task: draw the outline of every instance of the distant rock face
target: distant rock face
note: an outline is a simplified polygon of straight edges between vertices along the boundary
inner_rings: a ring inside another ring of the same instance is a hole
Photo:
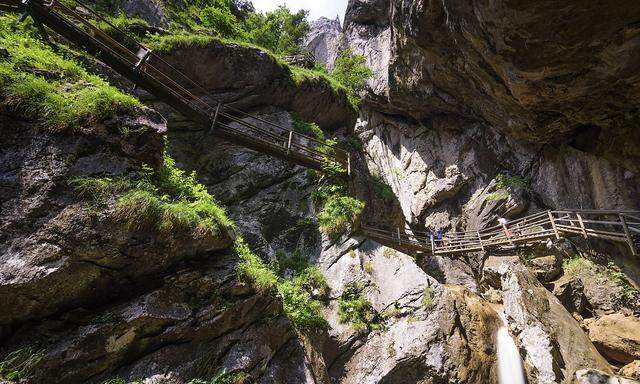
[[[165,2],[160,0],[122,0],[122,6],[125,13],[128,17],[135,18],[139,18],[144,20],[152,26],[159,27],[167,27],[169,23],[169,19],[165,13]]]
[[[342,29],[339,19],[332,20],[322,17],[309,23],[311,28],[303,43],[303,47],[313,54],[317,62],[323,64],[327,69],[332,70],[336,59],[343,45],[342,38]]]

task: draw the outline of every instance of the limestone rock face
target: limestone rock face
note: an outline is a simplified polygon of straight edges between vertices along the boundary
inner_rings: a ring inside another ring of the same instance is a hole
[[[335,62],[342,47],[342,29],[339,19],[333,20],[323,17],[311,22],[310,25],[311,29],[304,39],[303,47],[315,55],[316,62],[323,64],[328,70],[332,70]]]
[[[634,361],[640,359],[640,319],[635,316],[617,313],[603,316],[588,325],[589,333],[589,337],[601,353],[606,357],[617,362],[626,364]]]
[[[536,383],[571,383],[576,371],[588,367],[610,372],[609,365],[599,353],[577,323],[555,297],[542,286],[527,268],[517,263],[505,261],[497,268],[500,274],[504,311],[511,329],[516,338],[516,342],[523,351],[523,357],[529,382]]]
[[[167,27],[169,24],[169,20],[165,12],[165,2],[160,0],[151,0],[147,1],[139,0],[122,0],[122,6],[125,13],[128,17],[135,18],[140,18],[144,20],[152,26],[159,27]]]

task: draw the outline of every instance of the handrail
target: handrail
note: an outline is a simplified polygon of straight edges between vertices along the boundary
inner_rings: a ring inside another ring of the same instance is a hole
[[[451,254],[485,250],[489,248],[504,246],[516,247],[526,245],[532,241],[539,241],[559,237],[566,237],[581,235],[586,238],[596,238],[619,242],[627,243],[633,255],[638,255],[639,236],[633,234],[640,234],[640,220],[636,221],[640,215],[640,211],[622,210],[557,210],[539,212],[498,225],[475,231],[454,232],[450,233],[419,231],[413,231],[409,234],[399,229],[387,230],[361,224],[360,228],[369,237],[381,240],[388,240],[389,244],[431,254]]]
[[[239,145],[307,167],[322,171],[325,164],[334,162],[341,165],[344,170],[344,176],[350,176],[350,153],[334,144],[324,142],[262,118],[246,113],[226,103],[222,103],[213,96],[202,86],[125,32],[115,26],[80,0],[72,0],[80,7],[86,10],[94,19],[105,23],[125,39],[124,44],[115,39],[94,24],[86,14],[82,14],[57,1],[46,5],[40,0],[30,0],[27,4],[27,10],[36,21],[45,25],[68,40],[80,46],[110,66],[116,71],[195,122],[199,130],[207,130],[213,135]],[[13,0],[0,0],[0,6],[5,5],[7,9],[18,9],[20,2]],[[248,130],[234,128],[232,125],[238,124]],[[138,51],[134,51],[126,45],[134,45]],[[263,123],[262,127],[253,123]]]

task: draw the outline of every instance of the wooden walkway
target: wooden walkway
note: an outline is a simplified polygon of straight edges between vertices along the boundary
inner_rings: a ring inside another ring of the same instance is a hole
[[[586,238],[602,239],[626,244],[634,255],[638,254],[640,239],[640,211],[576,210],[556,210],[539,212],[522,218],[477,231],[440,233],[431,233],[415,231],[409,233],[399,228],[394,232],[364,225],[360,226],[366,236],[390,247],[411,251],[417,251],[428,255],[455,254],[486,251],[492,249],[526,247],[541,241],[579,236]]]
[[[45,34],[44,25],[88,52],[134,83],[169,105],[212,135],[239,145],[320,171],[326,163],[341,164],[346,177],[350,176],[351,166],[349,152],[241,111],[228,104],[219,103],[205,89],[130,36],[112,25],[89,7],[76,0],[78,8],[72,9],[57,1],[48,3],[41,0],[0,0],[0,11],[26,11]],[[640,211],[586,211],[567,210],[540,212],[511,222],[476,231],[435,234],[413,231],[409,233],[403,229],[392,231],[361,225],[365,235],[390,247],[434,255],[475,252],[498,248],[527,246],[548,239],[576,236],[604,239],[627,244],[634,255],[637,254],[640,231]],[[96,26],[92,20],[98,20],[109,25],[124,40],[118,41]]]
[[[321,170],[327,162],[337,162],[344,170],[347,177],[351,170],[350,157],[347,151],[250,114],[241,111],[228,104],[221,104],[201,86],[125,32],[112,25],[100,15],[84,4],[76,0],[78,8],[72,9],[57,1],[45,3],[41,0],[26,0],[26,6],[19,0],[0,0],[0,10],[11,11],[26,11],[38,25],[45,25],[58,34],[95,56],[135,84],[169,105],[212,135],[250,149],[274,156],[312,169]],[[94,20],[98,20],[109,25],[122,38],[119,42],[94,24]]]

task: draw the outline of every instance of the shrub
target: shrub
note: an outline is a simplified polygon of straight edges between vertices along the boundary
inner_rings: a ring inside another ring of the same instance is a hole
[[[364,202],[355,198],[349,196],[331,195],[326,200],[318,216],[318,221],[320,226],[320,230],[328,234],[337,234],[346,230],[357,218],[363,209],[365,204]]]
[[[318,140],[322,141],[326,140],[324,133],[320,127],[316,124],[302,121],[297,114],[292,114],[293,126],[294,131],[310,136]]]
[[[199,379],[195,379],[188,382],[188,384],[245,384],[249,382],[249,375],[243,372],[235,372],[231,373],[226,371],[224,368],[223,370],[211,379],[212,380],[207,381]]]
[[[362,289],[356,284],[351,284],[346,287],[344,291],[338,300],[338,314],[340,323],[350,323],[356,331],[365,329],[374,330],[381,328],[378,320],[378,316],[371,304],[362,294]]]
[[[257,256],[253,254],[243,239],[237,239],[234,249],[240,260],[237,270],[239,279],[251,283],[257,291],[264,293],[278,293],[282,300],[284,313],[299,332],[308,332],[325,326],[326,322],[322,315],[322,304],[314,297],[325,296],[328,292],[328,285],[325,278],[317,268],[307,267],[290,279],[279,278],[275,271],[271,269]]]
[[[286,6],[280,6],[275,10],[264,15],[255,13],[249,15],[244,23],[247,33],[249,41],[272,51],[278,54],[291,55],[301,52],[301,48],[302,42],[310,28],[306,19],[307,15],[307,11],[302,10],[296,13],[292,13]]]
[[[521,189],[525,191],[530,191],[531,187],[529,181],[523,177],[517,176],[510,176],[500,173],[496,175],[496,191],[486,196],[488,201],[495,201],[504,200],[508,199],[510,194],[510,190],[516,190]]]
[[[358,107],[360,103],[360,98],[358,94],[365,89],[368,79],[373,75],[373,71],[365,65],[366,59],[364,55],[354,54],[351,48],[341,51],[336,61],[334,68],[331,74],[333,78],[342,84],[348,89],[349,97],[354,106]]]

